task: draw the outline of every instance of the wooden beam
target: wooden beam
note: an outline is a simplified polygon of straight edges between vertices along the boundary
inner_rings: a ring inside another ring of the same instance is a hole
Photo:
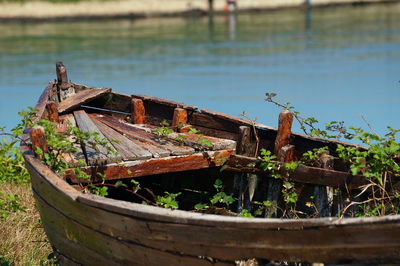
[[[43,160],[44,156],[44,153],[48,153],[48,146],[46,142],[45,133],[44,128],[40,126],[36,126],[32,128],[30,132],[30,136],[32,144],[32,149],[36,155],[36,156],[42,160]],[[40,151],[37,150],[40,149]]]
[[[80,91],[77,93],[66,99],[60,103],[58,109],[59,109],[59,113],[64,113],[72,111],[78,109],[80,106],[90,102],[98,98],[103,97],[111,92],[110,88],[106,89],[92,89]]]
[[[217,151],[197,153],[191,155],[173,156],[162,158],[155,158],[147,160],[134,161],[121,164],[116,164],[81,168],[85,171],[92,174],[93,180],[91,181],[101,181],[101,177],[96,174],[104,174],[106,180],[111,180],[144,176],[166,173],[187,171],[220,166],[235,152],[234,151],[224,150],[221,151]],[[83,181],[81,180],[77,180],[72,171],[67,171],[65,178],[75,183]]]
[[[364,176],[360,175],[354,176],[351,173],[333,170],[307,166],[303,165],[299,165],[290,175],[290,180],[301,183],[336,187],[342,187],[346,186],[350,189],[357,188],[368,183]],[[259,167],[259,162],[256,158],[233,154],[225,164],[227,170],[252,173],[259,173],[264,172]],[[286,171],[283,166],[282,171]]]
[[[142,100],[135,98],[132,96],[131,102],[132,104],[132,123],[137,124],[144,124],[145,122],[145,108]]]

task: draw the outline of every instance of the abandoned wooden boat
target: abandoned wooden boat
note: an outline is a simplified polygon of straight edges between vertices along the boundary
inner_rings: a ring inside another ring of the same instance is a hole
[[[33,191],[46,233],[62,264],[105,265],[231,265],[236,261],[254,258],[267,261],[342,263],[373,263],[400,262],[400,215],[368,218],[348,218],[326,217],[301,219],[249,218],[226,216],[163,208],[126,201],[120,194],[111,199],[83,192],[72,172],[63,176],[58,175],[42,162],[32,146],[44,148],[44,138],[38,141],[33,129],[27,129],[21,147],[31,178]],[[93,182],[102,178],[107,182],[137,178],[144,180],[156,179],[165,186],[160,191],[177,184],[181,177],[196,176],[191,180],[200,186],[212,182],[207,175],[218,173],[222,166],[226,168],[224,180],[239,199],[248,192],[248,184],[236,193],[234,180],[247,180],[248,175],[258,175],[260,185],[255,190],[253,197],[273,199],[273,185],[276,181],[250,165],[256,162],[254,151],[257,146],[282,154],[281,160],[288,161],[293,154],[300,154],[311,148],[327,146],[334,154],[334,148],[340,142],[308,137],[301,134],[290,133],[283,121],[277,129],[234,117],[184,104],[147,96],[118,94],[108,89],[99,89],[69,82],[64,65],[57,63],[57,80],[50,82],[41,96],[37,105],[37,118],[47,118],[56,123],[62,128],[66,121],[71,121],[83,131],[95,131],[106,139],[116,138],[119,142],[111,143],[116,152],[113,156],[106,157],[97,150],[92,150],[84,143],[81,149],[88,166],[83,167],[91,176]],[[365,181],[361,177],[353,176],[336,165],[319,167],[299,166],[290,177],[298,183],[313,187],[356,188]],[[168,121],[176,135],[185,135],[186,142],[182,144],[170,138],[157,135],[151,129],[157,128],[162,120]],[[191,126],[201,132],[207,140],[206,150],[186,131]],[[239,203],[245,206],[245,199]],[[254,133],[258,135],[257,144]]]

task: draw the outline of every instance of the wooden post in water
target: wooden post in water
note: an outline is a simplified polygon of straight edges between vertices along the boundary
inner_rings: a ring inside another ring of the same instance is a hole
[[[48,152],[48,148],[45,137],[45,132],[42,126],[36,126],[32,128],[30,132],[30,136],[32,144],[32,148],[36,155],[37,156],[42,160],[43,160],[44,156],[45,155],[43,154]],[[42,151],[41,152],[37,152],[37,148],[38,148]]]
[[[140,99],[138,99],[133,97],[131,98],[132,112],[132,118],[131,116],[132,123],[137,124],[144,124],[145,122],[145,109],[143,101]]]
[[[46,104],[46,108],[48,115],[48,120],[52,122],[58,124],[59,122],[58,108],[56,103],[52,101],[51,101]]]
[[[289,145],[290,141],[291,134],[291,130],[293,119],[293,114],[289,111],[285,109],[280,112],[278,122],[278,127],[277,136],[275,142],[274,152],[277,157],[278,161],[283,162],[287,162],[294,161],[295,157],[295,148],[293,145]],[[265,216],[270,218],[277,217],[277,207],[280,201],[281,196],[281,192],[283,183],[281,179],[270,178],[268,183],[267,200],[271,202],[273,207],[270,211],[266,211]]]
[[[175,108],[174,111],[172,123],[172,125],[171,125],[174,130],[178,130],[178,129],[186,124],[187,124],[188,118],[187,112],[185,109],[179,108]]]

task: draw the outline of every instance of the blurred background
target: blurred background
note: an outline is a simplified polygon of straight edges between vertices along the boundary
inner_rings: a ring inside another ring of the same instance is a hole
[[[191,16],[167,18],[50,21],[46,22],[10,21],[0,23],[0,125],[9,128],[18,122],[18,111],[34,105],[47,82],[55,78],[55,61],[63,61],[73,82],[100,87],[110,87],[119,92],[129,94],[147,94],[218,111],[237,116],[243,111],[259,122],[276,127],[279,108],[264,101],[266,92],[275,92],[277,101],[289,102],[305,115],[316,117],[321,123],[344,120],[351,125],[367,127],[361,116],[362,114],[379,134],[384,133],[386,125],[400,128],[400,4],[385,4],[309,9],[287,9],[253,13],[224,13],[212,16]],[[299,127],[295,124],[294,129],[299,132]]]

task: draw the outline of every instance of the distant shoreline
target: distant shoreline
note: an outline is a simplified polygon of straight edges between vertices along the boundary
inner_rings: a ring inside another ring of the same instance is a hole
[[[134,19],[152,17],[200,16],[210,14],[226,14],[226,0],[214,0],[213,12],[209,10],[208,1],[204,0],[169,0],[167,5],[165,1],[157,0],[134,0],[100,1],[93,0],[74,3],[62,3],[40,2],[41,1],[22,3],[0,3],[0,22],[32,22],[87,20],[116,19]],[[275,0],[271,1],[259,0],[238,0],[238,6],[236,12],[255,12],[293,8],[316,8],[347,5],[352,6],[370,4],[399,3],[399,0]]]

